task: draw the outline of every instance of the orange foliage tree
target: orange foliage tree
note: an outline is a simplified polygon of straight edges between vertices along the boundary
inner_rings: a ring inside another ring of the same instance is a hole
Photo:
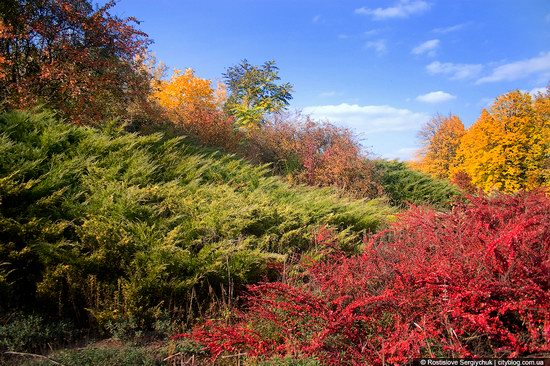
[[[497,190],[505,192],[515,192],[519,190],[531,190],[541,186],[548,186],[549,178],[548,174],[550,151],[550,94],[548,88],[545,93],[540,93],[533,99],[530,94],[519,91],[512,91],[497,98],[489,110],[483,110],[481,116],[469,129],[462,139],[457,154],[455,163],[451,170],[452,173],[464,172],[469,175],[473,184],[485,191]]]
[[[200,78],[195,75],[193,70],[188,68],[183,72],[180,70],[175,70],[170,80],[167,81],[159,80],[152,96],[164,108],[171,119],[178,123],[189,123],[200,110],[211,110],[216,107],[213,88],[210,80]]]
[[[465,134],[465,129],[461,120],[456,115],[450,115],[446,117],[437,115],[424,125],[418,135],[422,146],[419,152],[420,158],[416,165],[419,169],[438,178],[450,178],[450,169],[456,154],[460,139]]]
[[[218,83],[217,88],[213,89],[211,81],[196,76],[193,70],[188,68],[183,72],[176,69],[169,80],[154,80],[154,90],[151,97],[165,112],[167,117],[175,126],[180,128],[187,134],[204,144],[218,147],[231,148],[237,143],[236,131],[233,130],[232,119],[223,111],[226,95],[224,84]]]
[[[135,28],[137,21],[133,18],[122,19],[108,13],[116,2],[110,1],[95,10],[90,0],[4,0],[0,12],[0,96],[10,108],[25,108],[41,102],[60,111],[62,115],[77,123],[97,123],[114,116],[125,116],[128,106],[140,99],[145,101],[149,86],[148,75],[140,71],[137,56],[144,54],[150,42],[146,34]]]

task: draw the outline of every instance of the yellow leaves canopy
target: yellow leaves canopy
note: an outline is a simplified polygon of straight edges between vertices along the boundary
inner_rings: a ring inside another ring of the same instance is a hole
[[[485,191],[498,190],[505,192],[515,192],[522,189],[529,190],[542,186],[548,186],[548,177],[550,145],[550,98],[548,90],[544,94],[540,93],[533,99],[530,94],[519,91],[514,91],[498,97],[489,110],[484,110],[479,118],[468,130],[461,140],[451,173],[465,172],[471,177],[472,183]]]
[[[456,115],[450,115],[447,117],[437,115],[424,126],[419,135],[423,147],[420,151],[420,159],[416,166],[421,170],[438,178],[449,178],[451,164],[454,159],[461,138],[465,133],[465,129],[461,120]]]
[[[175,70],[170,80],[166,81],[158,80],[152,97],[167,111],[169,117],[176,123],[187,123],[204,112],[215,110],[218,106],[222,105],[225,98],[225,89],[218,84],[218,88],[215,92],[211,85],[211,81],[197,77],[192,69],[186,69],[185,71]]]
[[[438,115],[428,122],[418,134],[422,144],[418,161],[413,163],[413,167],[439,178],[469,177],[473,185],[487,192],[494,190],[510,193],[522,190],[530,190],[543,186],[549,187],[550,177],[550,87],[546,91],[535,96],[519,91],[512,91],[497,98],[488,110],[483,110],[477,121],[466,131],[460,119],[455,116],[442,117]]]

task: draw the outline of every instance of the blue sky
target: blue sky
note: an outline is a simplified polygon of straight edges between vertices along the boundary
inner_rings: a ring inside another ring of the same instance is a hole
[[[151,48],[159,60],[174,68],[193,68],[198,76],[215,80],[220,78],[225,69],[245,58],[255,65],[274,58],[279,66],[281,79],[294,85],[292,108],[352,129],[360,135],[363,143],[374,155],[389,158],[409,159],[417,147],[416,134],[420,127],[436,113],[458,115],[467,127],[473,123],[481,111],[498,95],[514,89],[530,91],[545,87],[550,80],[550,1],[544,0],[234,0],[120,0],[114,11],[119,16],[136,16],[142,22],[140,27],[155,41]]]

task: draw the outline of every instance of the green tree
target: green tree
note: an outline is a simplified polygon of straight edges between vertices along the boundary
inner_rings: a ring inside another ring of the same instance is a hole
[[[235,118],[237,124],[241,126],[252,127],[261,125],[265,120],[265,116],[270,113],[274,113],[282,110],[287,107],[292,96],[292,85],[289,83],[277,84],[280,78],[278,74],[279,69],[273,60],[265,62],[262,66],[251,65],[245,58],[241,63],[235,66],[229,67],[223,75],[229,91],[229,96],[226,103],[226,108]]]

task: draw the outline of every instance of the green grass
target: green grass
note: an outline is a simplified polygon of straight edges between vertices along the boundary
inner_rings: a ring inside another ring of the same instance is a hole
[[[173,321],[208,315],[217,304],[228,304],[245,284],[257,281],[269,275],[268,262],[283,261],[289,253],[310,251],[315,230],[325,224],[336,227],[343,243],[352,243],[366,232],[376,231],[392,218],[394,211],[381,201],[352,200],[340,197],[329,189],[290,186],[277,177],[269,176],[267,167],[251,165],[230,155],[209,152],[190,145],[177,138],[167,138],[160,134],[141,136],[111,129],[99,130],[65,124],[48,111],[31,111],[0,114],[0,309],[40,310],[72,319],[79,325],[91,326],[131,335]]]

